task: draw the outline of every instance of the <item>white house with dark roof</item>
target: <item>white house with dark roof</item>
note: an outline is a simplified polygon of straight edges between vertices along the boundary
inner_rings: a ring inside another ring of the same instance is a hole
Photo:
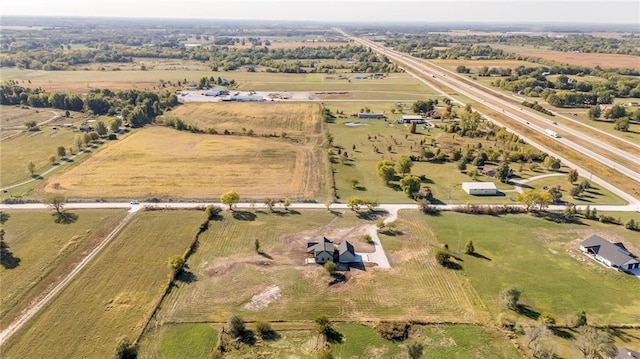
[[[316,263],[323,264],[329,261],[333,261],[335,263],[349,263],[356,262],[357,259],[353,245],[346,241],[336,245],[330,240],[325,237],[324,236],[322,242],[307,242],[307,253],[312,254]]]
[[[605,265],[621,271],[628,271],[640,269],[640,263],[636,258],[632,257],[630,252],[625,247],[622,243],[612,243],[596,235],[592,235],[580,244],[580,250],[586,254],[592,256],[597,261]]]

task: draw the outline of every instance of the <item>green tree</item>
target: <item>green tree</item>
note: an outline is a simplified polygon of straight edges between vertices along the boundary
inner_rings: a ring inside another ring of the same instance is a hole
[[[573,323],[576,328],[584,326],[588,324],[587,321],[587,316],[585,311],[581,311],[576,314],[576,317],[574,323]]]
[[[224,205],[228,205],[230,210],[233,210],[233,206],[240,201],[240,197],[238,193],[234,191],[230,191],[228,192],[227,192],[221,196],[221,201]]]
[[[50,163],[53,165],[57,164],[56,163],[56,159],[58,158],[54,155],[51,155],[49,158]]]
[[[243,336],[246,330],[245,321],[237,315],[233,315],[228,319],[227,324],[228,329],[227,331],[231,336],[233,338],[239,338]]]
[[[473,243],[472,240],[469,240],[465,245],[465,252],[466,254],[470,254],[475,253],[475,248]]]
[[[619,118],[615,120],[614,125],[614,129],[623,132],[629,132],[629,119],[625,118]]]
[[[171,278],[175,278],[182,270],[184,266],[185,262],[181,255],[174,255],[169,258],[168,262],[168,266],[171,272]]]
[[[589,119],[594,120],[598,120],[600,117],[602,113],[601,109],[599,105],[597,105],[590,107],[590,109],[588,111],[588,115]]]
[[[256,331],[260,337],[264,339],[265,338],[272,334],[273,330],[271,326],[268,322],[262,321],[257,321],[255,324]]]
[[[634,219],[629,219],[624,225],[626,229],[630,230],[634,230],[638,227]]]
[[[27,165],[29,173],[33,176],[34,175],[36,166],[34,162],[33,161],[29,161],[28,165]]]
[[[570,169],[568,175],[568,181],[573,184],[573,183],[577,181],[579,177],[579,174],[577,170],[575,169]]]
[[[445,266],[449,263],[451,256],[447,251],[442,250],[438,250],[435,255],[436,260],[441,266]]]
[[[113,133],[117,133],[122,125],[122,120],[118,118],[114,118],[110,123],[110,129]]]
[[[626,111],[624,107],[625,106],[619,105],[621,104],[618,104],[614,105],[605,111],[604,116],[605,118],[610,119],[617,119],[625,116],[626,115]]]
[[[541,189],[539,190],[529,190],[517,195],[516,200],[526,205],[527,211],[528,211],[537,206],[539,210],[543,210],[549,206],[553,201],[553,196],[547,191]]]
[[[410,173],[413,166],[413,162],[411,160],[408,156],[401,156],[396,165],[397,172],[401,174],[401,176],[405,176],[406,174]]]
[[[137,349],[127,337],[122,337],[117,340],[115,351],[115,359],[137,359]]]
[[[395,178],[395,173],[394,164],[392,161],[386,160],[382,160],[376,164],[378,176],[387,184]]]
[[[499,178],[501,182],[506,183],[510,171],[509,164],[506,162],[502,162],[496,169],[496,177]]]
[[[421,180],[416,176],[412,175],[407,175],[401,179],[399,184],[401,188],[407,195],[411,197],[416,193],[420,191],[421,184]]]
[[[412,343],[407,346],[407,351],[410,359],[418,359],[422,357],[423,352],[424,348],[422,344],[418,343]]]
[[[520,290],[515,287],[511,287],[505,289],[501,291],[499,297],[500,303],[508,309],[512,310],[516,310],[518,308],[518,304],[521,294]]]
[[[364,205],[364,200],[360,198],[355,197],[351,197],[346,200],[347,207],[353,211],[358,212],[361,206]]]
[[[104,122],[102,121],[98,121],[96,124],[96,131],[99,136],[104,136],[108,133],[108,129]]]
[[[32,120],[30,121],[26,121],[24,124],[28,131],[34,130],[38,128],[37,122]]]
[[[288,209],[291,205],[291,201],[287,198],[285,198],[283,202],[283,206],[288,212]]]
[[[552,170],[558,170],[561,166],[561,162],[557,158],[550,156],[546,156],[543,162],[543,164],[547,169]]]
[[[63,146],[59,146],[57,149],[57,151],[58,157],[63,158],[66,154],[66,148]]]

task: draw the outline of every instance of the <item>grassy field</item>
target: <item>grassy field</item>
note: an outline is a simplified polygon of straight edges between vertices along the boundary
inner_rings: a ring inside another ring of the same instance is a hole
[[[121,336],[135,337],[164,289],[169,273],[167,260],[170,256],[183,253],[190,243],[203,216],[203,211],[156,211],[138,213],[118,237],[103,250],[47,307],[8,342],[3,349],[3,358],[103,358],[112,356],[117,338]]]
[[[18,265],[11,269],[0,267],[0,277],[2,277],[2,290],[0,294],[2,305],[0,309],[0,328],[3,329],[45,289],[66,273],[81,259],[83,255],[97,245],[117,224],[126,215],[124,210],[74,210],[70,212],[79,216],[75,223],[65,224],[55,224],[50,211],[9,211],[10,218],[4,226],[6,232],[5,239],[15,257],[19,259]]]
[[[552,313],[562,323],[577,312],[585,310],[591,324],[623,324],[640,322],[640,303],[638,299],[640,288],[637,284],[637,278],[605,268],[585,257],[578,249],[579,242],[594,233],[610,240],[622,240],[633,253],[640,245],[640,237],[634,232],[626,230],[621,226],[603,225],[596,221],[586,221],[582,224],[560,224],[526,215],[500,217],[463,215],[455,213],[445,213],[437,217],[423,217],[416,213],[407,213],[404,217],[418,221],[427,221],[440,242],[449,244],[452,251],[462,253],[466,241],[473,240],[478,257],[460,254],[463,260],[464,273],[495,317],[505,310],[497,303],[498,294],[503,288],[514,285],[522,291],[521,302],[529,309],[528,316],[535,319],[539,314],[545,312]],[[519,321],[527,321],[527,316],[517,316]],[[415,230],[410,227],[407,231]]]
[[[1,164],[0,169],[0,176],[3,186],[9,185],[29,178],[30,174],[27,166],[30,161],[34,162],[36,168],[35,173],[40,173],[52,167],[49,158],[52,154],[57,156],[57,147],[63,146],[67,149],[73,146],[74,152],[77,151],[75,140],[79,132],[75,130],[58,126],[54,131],[51,126],[46,126],[39,131],[25,132],[9,139],[3,140],[1,143],[0,160]],[[79,125],[85,118],[76,118],[74,119],[64,119],[65,123],[74,123]]]
[[[37,123],[41,123],[51,118],[56,115],[60,115],[59,111],[49,110],[45,109],[23,108],[19,106],[0,106],[0,139],[3,139],[21,132],[27,128],[23,124],[28,121],[36,121]]]
[[[302,140],[303,142],[322,143],[322,120],[320,116],[321,105],[314,103],[293,103],[271,102],[255,103],[224,102],[220,103],[195,103],[183,104],[171,112],[169,116],[175,116],[201,129],[213,128],[222,134],[226,129],[238,134],[252,130],[257,135],[275,134],[279,135],[284,132],[290,137]]]
[[[492,330],[477,326],[455,325],[413,326],[409,339],[403,342],[395,342],[382,339],[368,326],[354,323],[337,323],[333,326],[343,337],[343,342],[333,344],[331,351],[337,359],[368,358],[378,358],[385,359],[406,358],[406,346],[411,343],[421,343],[424,347],[423,357],[428,358],[519,358],[516,349],[502,335]],[[155,331],[153,339],[145,336],[139,357],[143,359],[160,358],[208,358],[215,343],[218,327],[210,324],[167,324]],[[260,341],[253,347],[244,346],[242,350],[227,352],[224,358],[245,358],[259,355],[263,358],[315,358],[315,335],[311,324],[299,324],[296,328],[287,324],[273,323],[273,327],[280,336],[277,340]]]
[[[398,242],[395,250],[388,251],[393,269],[381,271],[368,267],[364,270],[354,269],[347,273],[345,282],[329,285],[330,279],[322,268],[314,264],[304,266],[306,242],[326,236],[337,241],[349,240],[359,250],[366,227],[374,222],[358,219],[351,210],[340,217],[326,211],[304,211],[292,214],[243,211],[235,215],[243,220],[234,219],[226,212],[223,220],[211,223],[208,231],[201,236],[198,250],[187,263],[195,280],[180,285],[167,297],[158,316],[158,323],[177,322],[225,321],[233,313],[238,313],[248,320],[271,320],[275,318],[287,321],[312,320],[321,313],[342,320],[415,320],[472,323],[485,318],[479,299],[460,273],[446,271],[436,264],[428,244],[431,239],[408,232],[385,240]],[[265,307],[253,310],[244,307],[271,285],[280,287],[280,299],[265,302]],[[264,255],[257,255],[254,250],[254,239],[259,239]]]
[[[324,156],[320,155],[316,143],[300,144],[287,140],[245,136],[208,135],[177,131],[166,127],[149,127],[115,143],[93,155],[84,162],[46,180],[33,192],[41,194],[52,190],[56,185],[70,198],[147,198],[151,197],[172,198],[200,198],[217,199],[222,193],[235,189],[243,198],[288,197],[292,199],[314,198],[323,193],[325,177]]]
[[[571,197],[570,192],[572,187],[579,184],[584,180],[588,180],[588,178],[579,178],[575,185],[572,185],[568,182],[566,174],[562,176],[548,177],[525,183],[529,186],[535,189],[542,189],[560,186],[562,194],[561,201],[569,202],[578,205],[596,204],[624,205],[626,202],[608,190],[595,183],[591,183],[591,187],[584,192],[581,197],[575,198]]]
[[[335,138],[334,145],[339,146],[347,153],[350,160],[344,163],[337,161],[333,164],[338,197],[343,201],[352,196],[376,198],[382,203],[408,202],[407,196],[399,190],[397,181],[392,182],[390,186],[384,185],[378,176],[376,170],[376,163],[381,160],[391,159],[396,160],[402,155],[420,156],[422,140],[434,153],[438,150],[448,153],[457,148],[477,147],[480,142],[485,149],[495,146],[499,148],[502,144],[480,138],[469,138],[447,133],[438,128],[426,130],[419,127],[417,134],[411,134],[407,126],[395,123],[403,114],[393,114],[389,111],[395,107],[395,103],[354,103],[330,103],[326,105],[333,112],[342,111],[347,115],[358,112],[365,107],[369,107],[372,112],[384,112],[388,117],[388,121],[371,119],[359,119],[348,117],[338,118],[335,123],[327,125],[327,129]],[[499,203],[511,203],[515,201],[516,192],[513,186],[504,184],[494,178],[480,176],[477,180],[494,182],[501,192],[500,196],[488,196],[480,197],[467,195],[461,188],[462,182],[473,181],[468,175],[458,170],[455,162],[415,162],[411,174],[426,176],[427,180],[423,181],[423,187],[429,186],[438,200],[448,203],[482,202]],[[550,172],[540,167],[533,172],[527,164],[512,163],[512,167],[520,180],[549,173]],[[352,185],[351,180],[356,180],[360,183],[355,189]],[[351,122],[358,122],[360,126],[346,126]],[[471,171],[476,166],[469,165],[467,170]],[[442,124],[438,119],[433,123]],[[497,164],[486,164],[493,167]]]

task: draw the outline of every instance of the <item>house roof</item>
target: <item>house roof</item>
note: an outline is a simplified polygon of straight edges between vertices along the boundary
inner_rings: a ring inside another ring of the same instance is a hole
[[[341,255],[345,253],[348,252],[354,255],[355,255],[355,251],[353,245],[352,245],[347,241],[345,241],[341,243],[337,246],[337,248],[340,256]]]
[[[462,184],[463,188],[474,189],[497,189],[497,188],[493,182],[463,182]]]
[[[307,252],[309,253],[313,252],[315,256],[316,255],[321,252],[326,251],[330,253],[332,253],[335,251],[335,247],[332,241],[331,241],[325,237],[323,237],[323,241],[321,242],[308,242],[307,245]]]
[[[625,348],[620,348],[619,347],[617,355],[612,359],[640,359],[640,352],[638,352]]]
[[[596,235],[592,235],[579,245],[585,248],[589,248],[599,256],[609,261],[616,266],[621,266],[635,259],[629,255],[629,254],[621,243],[612,243]]]

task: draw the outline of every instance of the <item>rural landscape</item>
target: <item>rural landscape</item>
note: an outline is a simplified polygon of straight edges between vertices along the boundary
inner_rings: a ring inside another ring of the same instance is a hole
[[[636,24],[595,24],[391,23],[77,17],[3,16],[0,22],[0,358],[261,358],[342,359],[365,358],[640,358],[640,30]]]

